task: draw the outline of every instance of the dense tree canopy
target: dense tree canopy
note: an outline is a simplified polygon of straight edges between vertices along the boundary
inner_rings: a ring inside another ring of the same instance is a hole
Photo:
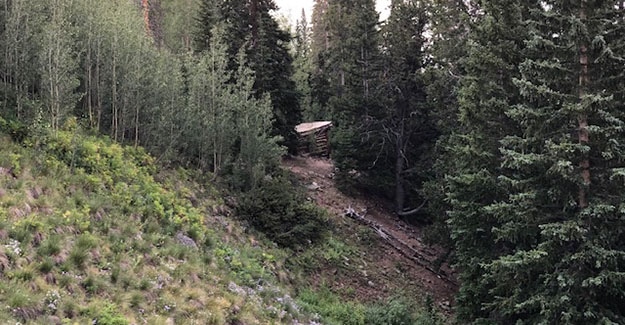
[[[296,146],[296,136],[294,126],[301,122],[300,94],[293,79],[293,59],[288,48],[292,37],[280,28],[277,21],[269,12],[278,9],[272,0],[232,0],[216,1],[206,0],[201,3],[196,36],[196,50],[203,51],[210,47],[212,43],[212,28],[219,23],[223,23],[225,27],[224,39],[228,49],[229,69],[234,71],[238,65],[236,60],[237,54],[241,49],[245,50],[248,65],[254,73],[255,77],[254,90],[258,99],[265,95],[270,95],[273,108],[273,134],[283,136],[283,144],[288,147],[290,152],[294,153]]]
[[[100,132],[115,141],[146,147],[163,163],[196,168],[222,180],[232,189],[251,193],[248,217],[255,225],[254,212],[262,204],[263,184],[272,186],[268,197],[277,198],[286,178],[274,182],[270,176],[282,156],[297,149],[294,126],[303,119],[333,121],[331,157],[337,169],[336,179],[346,191],[361,190],[393,202],[395,214],[425,223],[434,222],[438,241],[448,248],[461,282],[455,309],[458,323],[493,324],[625,324],[625,215],[624,197],[625,125],[625,1],[393,0],[388,20],[380,23],[374,0],[317,0],[309,20],[304,12],[292,34],[281,28],[273,14],[277,8],[273,0],[171,0],[50,1],[0,0],[0,117],[17,132],[54,136],[69,118],[90,132]],[[289,223],[298,219],[297,210],[287,203]],[[268,216],[285,235],[291,233],[273,216]]]
[[[76,1],[56,0],[46,4],[27,4],[23,1],[2,1],[2,42],[4,54],[0,60],[2,75],[2,116],[25,124],[32,129],[51,127],[56,130],[69,116],[76,115],[86,126],[110,135],[116,141],[126,141],[149,148],[164,161],[188,164],[222,175],[231,175],[236,188],[249,189],[275,164],[282,151],[276,142],[277,138],[270,136],[273,114],[268,110],[271,93],[256,92],[252,86],[260,82],[250,69],[245,51],[230,55],[224,24],[213,26],[218,35],[206,50],[196,56],[183,52],[177,55],[162,47],[168,33],[179,33],[179,29],[161,29],[159,20],[150,15],[164,15],[178,6],[160,8],[157,1],[151,1],[148,11],[145,2],[117,1]],[[180,52],[181,48],[175,45],[174,52]],[[285,49],[281,55],[289,56]]]
[[[448,199],[451,204],[450,221],[452,238],[455,242],[463,283],[459,298],[459,318],[465,321],[497,323],[619,323],[623,321],[623,295],[615,287],[622,287],[619,275],[623,266],[623,239],[621,234],[620,197],[622,182],[618,180],[620,174],[621,130],[623,123],[621,109],[621,72],[614,69],[613,62],[622,60],[622,40],[615,33],[622,30],[621,9],[615,3],[583,1],[574,4],[564,3],[490,1],[480,4],[480,15],[468,48],[467,70],[460,97],[460,121],[464,128],[450,147],[457,171],[448,177]]]

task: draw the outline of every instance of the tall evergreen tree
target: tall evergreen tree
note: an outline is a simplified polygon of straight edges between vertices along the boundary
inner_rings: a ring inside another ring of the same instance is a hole
[[[390,198],[394,199],[396,212],[403,216],[411,215],[421,210],[415,208],[419,190],[430,169],[430,151],[436,140],[436,133],[431,116],[430,108],[426,101],[426,87],[423,76],[427,61],[424,51],[426,42],[424,33],[427,20],[425,7],[417,1],[396,0],[391,3],[391,14],[382,29],[384,49],[382,56],[383,67],[376,95],[381,100],[380,111],[370,113],[371,118],[366,125],[370,135],[367,141],[371,146],[375,155],[370,157],[371,162],[365,173],[369,188],[376,188],[382,193],[391,193]]]
[[[311,40],[311,30],[304,10],[303,9],[300,19],[296,22],[295,35],[292,42],[293,62],[294,71],[293,78],[300,95],[300,105],[304,119],[310,121],[324,118],[319,115],[313,110],[312,106],[311,85],[310,86],[312,71]]]
[[[311,41],[311,47],[310,54],[312,67],[311,68],[310,84],[311,88],[311,100],[310,115],[319,120],[326,120],[331,118],[328,106],[328,102],[332,94],[329,81],[329,74],[327,70],[326,61],[329,48],[329,34],[327,13],[329,8],[328,0],[315,0],[312,16]]]
[[[437,141],[432,152],[432,159],[431,178],[424,183],[422,192],[427,201],[426,207],[431,223],[425,232],[425,239],[432,242],[445,247],[451,252],[453,245],[450,236],[447,212],[452,209],[446,197],[446,175],[456,173],[455,158],[452,152],[448,150],[455,137],[453,135],[461,130],[458,119],[459,105],[458,95],[462,78],[465,74],[464,65],[467,61],[468,42],[472,23],[472,12],[469,7],[470,3],[460,0],[436,0],[430,2],[427,6],[429,22],[430,43],[428,47],[430,62],[424,73],[424,78],[427,85],[427,101],[435,122],[438,135]]]
[[[513,79],[521,76],[517,66],[523,61],[524,42],[528,35],[522,23],[528,16],[528,9],[517,1],[504,0],[500,1],[481,1],[475,21],[469,37],[466,60],[463,64],[466,74],[462,79],[459,95],[458,128],[443,143],[444,156],[439,158],[452,163],[445,167],[446,173],[442,186],[451,209],[448,216],[462,285],[458,297],[458,318],[464,322],[472,321],[477,323],[492,316],[483,307],[494,300],[491,294],[492,282],[484,278],[485,264],[495,259],[508,248],[507,243],[499,242],[492,229],[499,224],[491,206],[506,198],[506,191],[499,183],[501,154],[499,150],[499,140],[510,134],[517,134],[518,130],[504,113],[510,107],[518,104],[521,100],[519,92],[513,84]]]
[[[364,149],[367,132],[365,128],[368,119],[380,109],[378,100],[374,95],[380,69],[380,38],[378,26],[378,14],[373,0],[338,0],[328,2],[328,8],[323,17],[323,21],[327,29],[327,47],[318,57],[314,67],[317,75],[313,79],[313,96],[322,104],[326,105],[327,116],[334,122],[335,127],[332,138],[333,158],[340,171],[339,179],[344,185],[354,181],[350,175],[351,170],[363,170],[375,160],[370,160],[370,151]]]
[[[486,265],[486,281],[491,282],[492,303],[484,305],[494,320],[505,323],[520,319],[527,323],[617,324],[625,322],[625,298],[623,276],[625,269],[625,246],[623,204],[623,161],[625,157],[625,123],[622,63],[625,58],[623,10],[621,1],[596,1],[583,0],[575,2],[546,1],[534,12],[527,26],[531,32],[524,61],[520,64],[521,76],[515,83],[523,97],[519,105],[507,107],[506,113],[522,132],[504,137],[501,141],[502,148],[500,186],[509,190],[508,196],[490,207],[498,223],[492,230],[498,244],[508,247],[501,256]]]
[[[251,33],[251,43],[247,53],[250,67],[255,75],[254,88],[257,92],[257,98],[261,99],[265,94],[269,96],[273,109],[273,134],[282,136],[283,140],[282,144],[286,146],[290,153],[295,153],[297,148],[297,135],[294,127],[301,122],[302,118],[300,103],[300,94],[293,79],[293,58],[289,50],[291,37],[288,32],[280,28],[277,21],[271,16],[270,11],[278,9],[272,1],[259,1],[256,5],[252,0],[251,8],[256,7],[256,13],[250,9]]]
[[[329,0],[315,0],[314,3],[311,21],[312,25],[311,36],[311,55],[316,61],[323,52],[327,50],[329,46],[327,17],[326,16],[329,6]]]
[[[479,8],[480,18],[473,29],[460,99],[460,133],[452,137],[449,151],[458,172],[447,177],[448,200],[452,208],[449,221],[456,246],[462,285],[458,299],[458,318],[464,322],[508,324],[563,323],[620,323],[624,321],[622,272],[625,265],[622,206],[623,116],[623,76],[618,67],[623,58],[623,32],[622,7],[614,2],[593,1],[567,2],[539,2],[483,1]]]

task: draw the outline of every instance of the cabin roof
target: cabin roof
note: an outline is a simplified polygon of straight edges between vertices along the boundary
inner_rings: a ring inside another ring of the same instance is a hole
[[[332,121],[317,121],[315,122],[310,122],[302,123],[296,126],[295,129],[298,134],[303,135],[307,135],[315,132],[319,130],[323,129],[332,125]]]

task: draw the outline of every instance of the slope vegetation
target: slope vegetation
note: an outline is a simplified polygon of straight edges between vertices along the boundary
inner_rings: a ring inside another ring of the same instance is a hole
[[[0,123],[20,144],[4,133],[0,137],[0,291],[0,318],[3,323],[92,323],[103,324],[158,323],[237,324],[293,323],[310,321],[280,284],[279,277],[289,278],[281,265],[285,251],[265,246],[243,231],[243,227],[227,216],[230,212],[214,188],[191,181],[202,177],[184,170],[168,171],[158,170],[152,158],[140,148],[124,147],[101,137],[83,135],[72,121],[55,134],[37,136],[37,140],[21,137],[18,129],[12,129],[5,120]]]

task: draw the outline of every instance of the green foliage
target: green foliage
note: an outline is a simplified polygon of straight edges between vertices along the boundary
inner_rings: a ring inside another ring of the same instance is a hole
[[[195,26],[195,21],[188,18],[194,16],[200,10],[198,1],[183,0],[185,1],[161,1],[160,5],[163,11],[163,42],[166,48],[175,53],[182,53],[192,50],[193,33]]]
[[[305,289],[299,292],[298,298],[302,306],[306,311],[311,312],[318,313],[327,324],[339,324],[362,325],[366,324],[366,308],[361,304],[350,302],[343,302],[341,298],[332,292],[326,287],[322,287],[316,291],[309,289]]]
[[[42,257],[55,255],[61,252],[61,237],[57,235],[52,235],[45,239],[41,244],[37,250],[37,253]]]
[[[39,86],[40,82],[38,67],[40,61],[37,55],[41,53],[42,44],[41,40],[47,13],[48,3],[39,3],[35,4],[22,0],[16,1],[2,1],[1,5],[4,18],[0,27],[0,41],[2,45],[3,53],[0,65],[3,76],[0,82],[0,92],[3,116],[8,119],[15,119],[27,125],[41,115],[41,105],[36,102],[37,96],[30,91]]]
[[[295,35],[292,41],[291,51],[293,54],[293,79],[297,89],[301,95],[299,99],[303,117],[305,121],[323,120],[323,116],[319,115],[312,107],[311,84],[312,67],[311,40],[311,28],[305,12],[302,10],[302,15],[295,25]]]
[[[286,175],[277,175],[269,179],[263,180],[259,186],[241,196],[237,209],[237,215],[246,220],[255,228],[262,232],[279,245],[292,248],[306,246],[323,238],[324,231],[327,227],[327,221],[323,211],[311,203],[307,202],[303,194],[296,189]]]
[[[442,185],[448,210],[451,237],[454,241],[462,286],[458,296],[458,317],[461,322],[486,323],[623,323],[623,294],[610,291],[620,280],[608,285],[604,280],[619,274],[623,261],[623,243],[621,232],[610,229],[621,229],[619,209],[623,182],[613,182],[621,151],[613,144],[622,142],[615,131],[622,129],[623,120],[621,86],[616,86],[623,77],[616,63],[622,59],[622,34],[614,34],[614,26],[623,24],[615,18],[623,9],[604,2],[581,2],[573,4],[535,2],[489,1],[480,4],[481,17],[472,30],[465,65],[467,75],[463,78],[459,96],[459,131],[445,139],[447,162],[439,164],[447,174]],[[594,263],[608,259],[613,263]],[[587,171],[586,162],[593,166]]]
[[[371,305],[365,305],[360,303],[346,302],[339,296],[331,291],[326,287],[322,287],[316,290],[306,289],[299,292],[298,299],[301,303],[302,307],[308,311],[316,313],[320,315],[324,323],[331,324],[351,324],[358,325],[362,324],[383,325],[433,325],[442,323],[434,313],[430,312],[421,312],[405,297],[397,296],[386,301]]]
[[[73,14],[72,1],[62,0],[54,0],[49,3],[50,9],[50,18],[43,28],[41,51],[38,55],[40,62],[38,66],[43,91],[42,100],[51,128],[56,131],[64,120],[68,116],[76,102],[78,95],[75,91],[79,84],[77,75],[78,69],[77,55],[74,48],[76,31],[76,26],[71,24]]]
[[[321,255],[327,263],[334,265],[342,265],[343,261],[355,252],[354,248],[349,246],[344,242],[335,238],[336,237],[332,236],[327,238],[327,240],[323,242],[322,251]]]
[[[373,306],[367,309],[366,317],[367,321],[367,324],[378,325],[402,325],[417,324],[413,315],[414,307],[409,304],[406,299],[400,298],[394,298],[384,304]]]
[[[282,145],[286,146],[290,152],[295,152],[297,136],[294,129],[301,119],[301,110],[299,100],[300,95],[292,78],[293,74],[293,59],[289,52],[287,47],[290,41],[290,35],[285,31],[281,30],[275,18],[269,13],[276,8],[275,3],[266,1],[254,1],[248,10],[248,2],[240,0],[227,0],[218,4],[213,1],[205,0],[200,3],[200,8],[197,19],[198,25],[196,29],[195,40],[197,51],[206,51],[215,47],[216,43],[222,42],[226,45],[227,61],[227,70],[233,73],[241,69],[242,64],[253,71],[254,75],[253,88],[245,95],[254,97],[259,100],[270,98],[272,124],[270,134],[274,136],[279,136]],[[231,82],[241,82],[247,75],[232,76]],[[215,27],[222,24],[225,29],[223,34],[216,33]],[[245,62],[240,60],[240,53],[245,53]]]
[[[250,250],[246,249],[242,250],[236,250],[223,245],[214,250],[215,256],[219,262],[226,265],[237,282],[247,286],[254,286],[268,280],[269,275],[267,270],[273,268],[272,265],[275,261],[275,256],[258,251]]]
[[[21,145],[13,144],[4,133],[0,139],[5,157],[12,154],[18,156],[25,172],[19,175],[2,178],[1,213],[0,228],[5,235],[0,244],[6,248],[4,254],[0,253],[0,265],[5,281],[0,281],[0,303],[13,307],[0,314],[9,322],[39,321],[48,313],[78,323],[128,324],[143,317],[150,323],[162,323],[168,318],[184,320],[192,319],[207,323],[222,323],[228,316],[230,306],[241,306],[237,319],[267,322],[279,320],[305,320],[307,316],[291,305],[287,315],[265,311],[287,292],[276,284],[287,280],[278,278],[276,274],[287,274],[283,267],[288,251],[266,246],[264,241],[248,240],[237,220],[214,216],[216,205],[224,205],[217,189],[191,181],[202,171],[193,172],[182,169],[171,171],[157,168],[152,157],[141,149],[120,145],[104,138],[87,134],[70,119],[55,133],[44,133],[35,141],[29,138]],[[231,291],[225,283],[233,283],[244,291]],[[0,161],[0,167],[6,168],[10,161]],[[243,299],[248,293],[260,299]],[[58,295],[48,297],[46,292],[57,291]],[[299,209],[311,214],[307,207]],[[234,225],[222,227],[223,223]]]
[[[332,156],[339,170],[339,180],[348,186],[358,182],[352,177],[354,171],[360,172],[371,166],[379,149],[366,142],[369,132],[368,122],[375,118],[375,112],[380,111],[380,103],[374,90],[380,88],[380,80],[374,76],[380,72],[380,35],[378,27],[378,14],[375,9],[374,1],[366,0],[357,2],[347,1],[328,2],[327,10],[323,14],[323,20],[326,25],[328,43],[320,53],[315,68],[317,74],[322,74],[314,77],[313,91],[314,100],[322,105],[326,104],[325,110],[329,112],[328,118],[332,120],[336,129],[332,134]],[[329,88],[327,95],[324,90],[314,88]]]
[[[56,135],[43,138],[40,143],[51,155],[45,160],[49,172],[53,172],[51,167],[63,163],[72,167],[75,173],[75,177],[89,190],[95,192],[110,192],[113,203],[122,211],[139,211],[147,217],[154,217],[168,227],[172,226],[172,231],[179,229],[184,225],[190,229],[204,229],[201,214],[189,204],[178,198],[173,192],[167,191],[155,183],[152,175],[154,171],[153,158],[140,148],[125,147],[97,137],[81,135],[79,130],[71,131],[60,130]],[[97,210],[85,203],[62,213],[66,221],[84,230],[92,229],[89,216]],[[133,184],[129,185],[131,179]]]
[[[20,143],[25,140],[28,134],[28,129],[24,124],[19,121],[14,119],[10,119],[6,120],[0,116],[0,132],[2,132],[10,135],[11,139],[16,142]]]
[[[129,323],[123,315],[119,313],[118,308],[115,304],[107,301],[99,301],[98,303],[94,303],[84,312],[88,315],[94,319],[97,324],[110,325],[128,325]]]
[[[32,304],[32,300],[31,297],[20,290],[16,290],[18,291],[13,291],[9,292],[11,293],[7,302],[9,307],[14,309],[15,308],[26,307]]]
[[[390,16],[380,29],[373,1],[335,1],[315,6],[321,24],[313,26],[313,46],[318,52],[312,68],[311,93],[316,107],[323,106],[319,111],[330,111],[324,117],[333,121],[335,127],[332,133],[332,157],[338,170],[337,181],[342,190],[363,189],[368,192],[395,201],[395,210],[400,213],[415,207],[423,202],[421,191],[423,182],[431,178],[432,150],[438,135],[430,105],[426,96],[426,85],[424,76],[428,63],[426,49],[425,27],[428,21],[426,4],[418,1],[398,1],[392,3]]]

